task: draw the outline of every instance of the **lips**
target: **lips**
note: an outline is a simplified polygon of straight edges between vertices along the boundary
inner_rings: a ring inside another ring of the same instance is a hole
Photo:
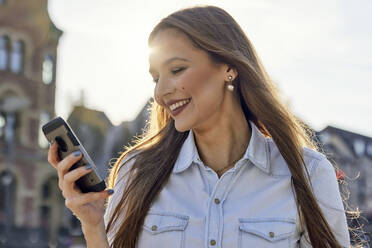
[[[165,100],[165,104],[169,109],[169,106],[175,103],[185,100],[192,99],[190,98],[185,98],[183,99],[177,99],[166,101]]]
[[[187,105],[191,102],[191,98],[187,99],[185,99],[176,101],[169,105],[168,105],[172,115],[175,116],[179,114],[182,110],[186,108]]]

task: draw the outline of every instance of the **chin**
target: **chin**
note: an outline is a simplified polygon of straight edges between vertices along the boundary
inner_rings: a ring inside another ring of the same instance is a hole
[[[175,129],[179,132],[184,132],[189,130],[192,128],[188,125],[184,125],[187,123],[181,123],[175,120]]]

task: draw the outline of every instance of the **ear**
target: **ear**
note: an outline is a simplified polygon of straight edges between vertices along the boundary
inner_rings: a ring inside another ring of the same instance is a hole
[[[229,81],[228,77],[231,76],[234,78],[231,80],[233,80],[238,76],[238,72],[237,72],[236,68],[233,67],[229,65],[227,65],[227,69],[225,75],[226,73],[225,78],[226,79],[224,80]]]

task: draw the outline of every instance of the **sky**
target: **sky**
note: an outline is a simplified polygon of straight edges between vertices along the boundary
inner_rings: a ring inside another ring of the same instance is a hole
[[[67,118],[74,104],[80,101],[82,94],[86,107],[105,112],[114,125],[134,119],[150,97],[153,96],[154,84],[148,72],[148,55],[147,38],[153,27],[164,17],[181,8],[199,5],[213,5],[223,8],[233,16],[241,26],[254,46],[265,68],[278,87],[284,100],[290,103],[291,111],[318,132],[329,125],[372,137],[372,29],[370,25],[372,21],[372,1],[368,0],[306,0],[218,0],[213,1],[171,0],[156,1],[144,0],[128,1],[122,0],[49,0],[49,13],[52,20],[64,33],[59,42],[57,64],[56,115]]]

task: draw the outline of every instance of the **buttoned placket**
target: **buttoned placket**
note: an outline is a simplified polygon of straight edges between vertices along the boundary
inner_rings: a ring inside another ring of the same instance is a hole
[[[231,188],[232,184],[235,180],[233,180],[236,174],[236,169],[240,166],[243,161],[239,161],[237,165],[227,171],[218,179],[218,174],[208,167],[207,167],[198,159],[199,164],[204,168],[203,173],[205,173],[204,177],[209,178],[207,179],[209,186],[209,188],[213,188],[212,192],[208,192],[210,197],[208,203],[207,213],[206,220],[205,243],[205,247],[216,248],[221,247],[223,226],[223,203],[228,193]]]

